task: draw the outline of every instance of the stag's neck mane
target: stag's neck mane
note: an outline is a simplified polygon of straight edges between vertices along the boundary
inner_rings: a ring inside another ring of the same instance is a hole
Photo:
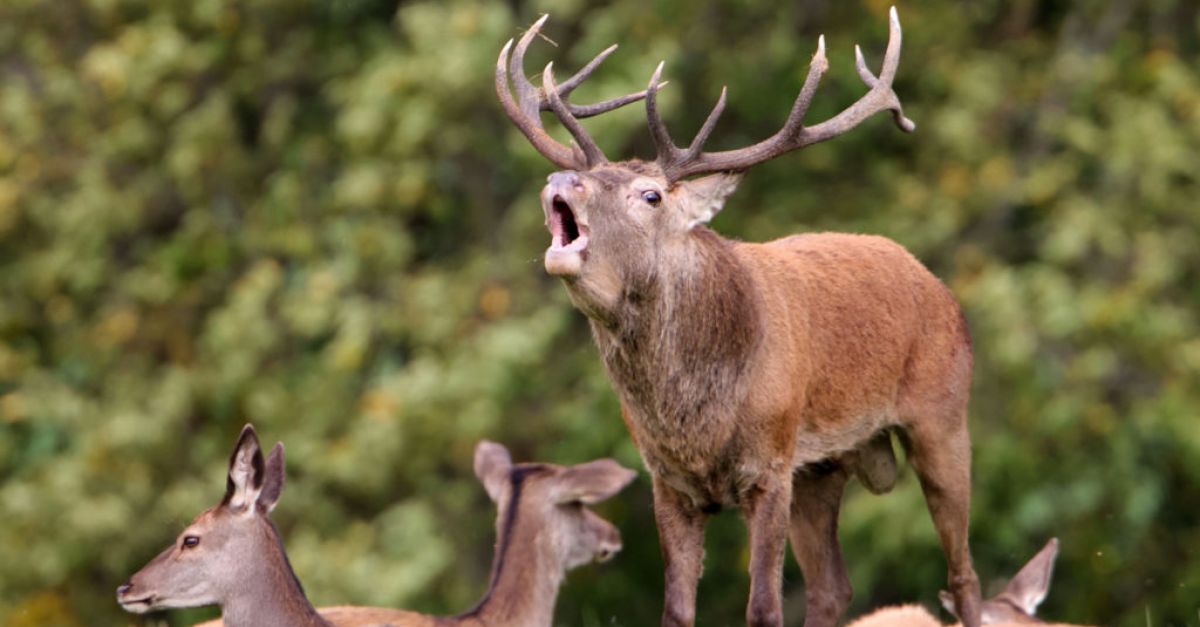
[[[626,406],[633,406],[658,419],[665,430],[677,427],[685,421],[696,427],[709,416],[722,412],[742,395],[744,370],[761,341],[762,331],[759,298],[750,275],[733,250],[733,244],[702,225],[695,227],[682,242],[659,248],[651,270],[646,276],[624,278],[624,288],[607,318],[588,315],[604,363]]]

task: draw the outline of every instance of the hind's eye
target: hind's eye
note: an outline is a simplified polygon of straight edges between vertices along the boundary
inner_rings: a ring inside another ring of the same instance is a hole
[[[197,546],[200,542],[200,538],[197,536],[188,535],[190,536],[185,536],[182,542],[182,546],[185,548],[193,548]]]
[[[651,189],[646,191],[642,192],[642,198],[648,203],[656,207],[660,203],[662,199],[660,193]]]

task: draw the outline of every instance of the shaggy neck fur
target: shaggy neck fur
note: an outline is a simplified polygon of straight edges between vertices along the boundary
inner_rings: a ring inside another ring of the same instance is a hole
[[[742,397],[745,367],[761,341],[762,329],[755,290],[749,275],[732,250],[732,244],[701,225],[675,246],[656,246],[656,256],[646,276],[622,276],[624,289],[611,313],[612,325],[589,315],[592,331],[605,365],[626,406],[641,408],[651,415],[633,417],[658,442],[670,448],[686,447],[689,442],[723,441],[697,436],[708,427],[716,428],[722,415],[731,410]]]

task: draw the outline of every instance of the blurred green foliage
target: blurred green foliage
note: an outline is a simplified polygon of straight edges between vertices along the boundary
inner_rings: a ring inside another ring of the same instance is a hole
[[[878,63],[886,37],[886,2],[621,0],[598,7],[580,0],[395,2],[380,0],[5,0],[0,6],[0,558],[0,625],[135,625],[114,602],[112,590],[222,493],[227,452],[243,422],[288,445],[289,485],[275,517],[313,602],[381,604],[445,613],[466,608],[485,588],[495,513],[470,471],[472,446],[482,436],[508,443],[518,459],[573,463],[610,454],[640,468],[581,315],[538,261],[548,242],[536,196],[549,167],[503,119],[490,78],[499,47],[542,12],[552,12],[548,35],[530,54],[530,72],[554,58],[563,76],[613,41],[623,48],[575,98],[581,102],[639,89],[659,59],[668,59],[663,106],[679,136],[699,125],[723,83],[732,95],[712,147],[742,146],[774,131],[790,107],[820,32],[826,32],[832,66],[809,118],[832,116],[864,90],[851,66],[853,42]],[[972,418],[975,449],[974,555],[986,585],[994,588],[1053,534],[1064,544],[1044,616],[1115,625],[1196,625],[1200,586],[1200,6],[1185,0],[928,2],[901,5],[906,42],[896,87],[919,131],[904,136],[882,115],[842,138],[756,168],[714,224],[727,236],[758,240],[809,230],[872,231],[903,242],[949,284],[967,309],[978,356]],[[915,480],[907,472],[894,494],[880,498],[850,489],[841,532],[857,593],[852,615],[889,602],[934,601],[945,567]],[[646,476],[601,511],[626,534],[626,551],[611,564],[583,568],[568,577],[557,615],[560,625],[650,625],[660,614],[661,567]],[[727,513],[712,526],[699,615],[704,625],[740,625],[747,590],[744,529]],[[642,111],[634,106],[587,123],[610,157],[651,154]],[[801,624],[803,591],[798,570],[788,564],[788,624]],[[154,618],[172,625],[216,614],[203,609]]]

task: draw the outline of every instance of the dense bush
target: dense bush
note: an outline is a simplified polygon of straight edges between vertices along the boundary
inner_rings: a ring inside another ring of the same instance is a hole
[[[613,41],[623,47],[580,93],[580,102],[638,89],[659,59],[668,59],[663,106],[678,136],[699,125],[723,83],[730,87],[730,106],[713,139],[716,148],[743,145],[773,132],[791,104],[820,31],[826,33],[832,65],[809,118],[828,117],[862,93],[851,63],[853,42],[879,60],[886,37],[886,2],[621,0],[602,7],[575,0],[539,2],[331,0],[284,1],[6,0],[0,7],[0,558],[0,622],[11,626],[135,624],[113,601],[113,589],[222,492],[226,455],[243,422],[288,445],[290,483],[276,515],[296,568],[315,603],[377,603],[445,613],[465,608],[486,587],[494,511],[470,472],[472,446],[482,436],[508,443],[518,459],[569,463],[610,454],[641,468],[582,318],[538,261],[548,243],[536,196],[549,167],[502,118],[490,77],[500,45],[545,10],[556,46],[536,44],[529,68],[553,58],[564,75]],[[766,239],[809,229],[882,233],[906,245],[950,285],[968,311],[978,356],[972,418],[975,452],[974,554],[987,586],[1007,577],[1052,534],[1064,544],[1045,615],[1117,625],[1194,624],[1200,590],[1200,14],[1185,0],[1060,2],[934,1],[901,5],[906,40],[897,88],[919,132],[903,136],[882,116],[847,136],[756,168],[714,224],[729,237]],[[933,604],[945,567],[915,481],[909,472],[890,497],[850,489],[841,532],[857,593],[853,613],[900,600]],[[560,625],[656,625],[661,595],[660,559],[644,477],[601,511],[624,530],[627,549],[614,562],[571,574],[557,614]],[[712,527],[699,611],[703,625],[740,624],[747,591],[744,529],[727,513]],[[649,155],[643,112],[635,106],[588,123],[610,156]],[[798,569],[788,564],[788,624],[801,624],[803,591]],[[171,625],[215,614],[206,609],[162,616]]]

